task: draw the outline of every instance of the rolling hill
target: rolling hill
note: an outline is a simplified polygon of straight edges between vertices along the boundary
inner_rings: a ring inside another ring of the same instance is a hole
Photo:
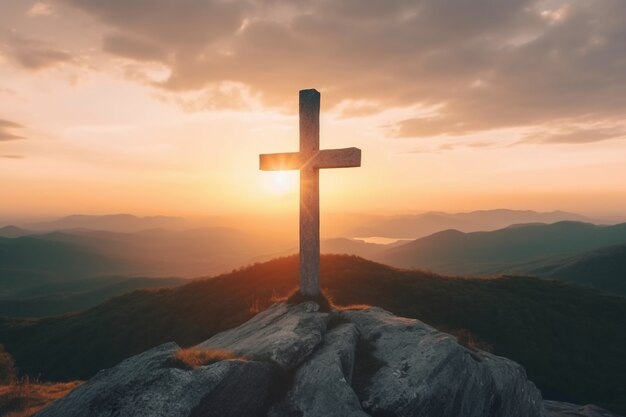
[[[141,217],[129,214],[87,215],[76,214],[49,221],[33,223],[27,225],[28,228],[38,231],[53,231],[75,229],[82,229],[99,230],[121,232],[135,232],[149,229],[160,228],[180,229],[188,225],[184,218],[165,216],[157,216]]]
[[[447,278],[424,272],[401,270],[350,256],[325,255],[322,259],[322,283],[336,303],[344,305],[362,303],[380,306],[398,315],[417,318],[439,328],[456,334],[469,345],[478,345],[522,363],[547,398],[599,404],[615,411],[626,412],[626,394],[622,388],[626,385],[626,299],[555,281],[516,277],[504,277],[500,279],[473,279]],[[37,320],[0,319],[0,339],[14,356],[21,371],[53,380],[85,378],[130,356],[167,341],[175,341],[184,346],[193,345],[222,330],[238,325],[296,287],[298,262],[296,257],[287,257],[245,268],[212,279],[198,280],[176,288],[134,292],[111,300],[81,313]]]
[[[588,286],[626,296],[626,243],[597,249],[573,256],[547,261],[540,267],[529,269],[528,273],[534,276],[543,276],[555,278],[565,281]]]
[[[84,280],[45,285],[26,289],[18,292],[11,298],[0,298],[0,316],[23,317],[42,317],[59,315],[83,310],[101,303],[112,297],[121,295],[139,289],[171,287],[179,285],[189,281],[182,278],[154,278],[132,277],[97,277]]]
[[[25,236],[14,238],[0,238],[0,296],[10,296],[14,291],[18,291],[29,287],[72,280],[87,276],[122,273],[128,270],[129,264],[123,261],[89,249],[83,245],[66,242],[48,240],[30,236]]]
[[[465,232],[490,231],[507,227],[514,224],[533,223],[553,223],[563,221],[593,222],[590,218],[576,214],[562,211],[544,212],[539,212],[527,210],[494,209],[496,210],[483,210],[460,213],[430,212],[414,215],[401,215],[371,218],[366,223],[346,231],[343,236],[354,237],[382,237],[410,239],[416,239],[449,229],[453,229]]]
[[[270,239],[230,228],[217,227],[185,230],[150,229],[132,233],[126,233],[80,229],[50,232],[12,238],[0,238],[0,298],[13,297],[16,291],[47,284],[90,279],[94,277],[117,275],[125,276],[178,277],[193,277],[210,275],[224,272],[253,260],[266,260],[290,248],[295,252],[295,245],[276,239]]]
[[[0,228],[0,237],[9,238],[13,238],[25,236],[32,234],[35,234],[35,232],[14,226],[10,225]]]
[[[626,243],[626,223],[610,226],[599,226],[588,223],[572,222],[559,222],[551,224],[534,224],[516,225],[490,232],[478,232],[466,233],[455,230],[447,230],[383,251],[375,256],[376,260],[399,267],[413,267],[429,269],[440,273],[485,275],[507,273],[525,273],[535,270],[547,261],[552,261],[558,256],[569,256],[607,246]]]

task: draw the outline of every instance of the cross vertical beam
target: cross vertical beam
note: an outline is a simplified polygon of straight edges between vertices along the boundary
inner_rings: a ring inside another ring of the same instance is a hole
[[[300,279],[300,291],[304,296],[317,297],[320,292],[319,278],[320,272],[320,226],[319,203],[319,169],[316,169],[312,163],[319,150],[319,131],[320,93],[315,90],[302,90],[299,95],[299,120],[300,142],[300,157],[305,161],[300,170],[300,252],[299,257]]]

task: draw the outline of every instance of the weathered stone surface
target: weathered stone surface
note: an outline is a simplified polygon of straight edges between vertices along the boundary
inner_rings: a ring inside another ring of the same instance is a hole
[[[325,336],[322,345],[306,362],[297,369],[293,378],[293,382],[284,399],[270,410],[269,417],[287,417],[291,416],[314,417],[365,417],[369,416],[361,408],[359,399],[351,387],[351,382],[354,364],[355,347],[359,336],[358,332],[353,324],[342,324],[330,330]]]
[[[542,416],[543,412],[540,393],[528,379],[522,367],[506,359],[482,352],[473,352],[459,345],[453,336],[441,333],[420,321],[396,317],[380,308],[372,308],[362,311],[348,311],[341,313],[342,317],[356,324],[364,343],[358,359],[354,386],[366,412],[376,415],[439,417],[484,417],[488,416],[525,417]]]
[[[174,343],[167,343],[125,360],[113,368],[99,372],[96,376],[47,408],[38,413],[36,417],[145,417],[162,417],[262,415],[269,405],[270,391],[269,387],[276,376],[276,369],[270,364],[266,363],[231,360],[223,361],[191,370],[187,370],[171,367],[169,358],[179,347]],[[236,410],[244,410],[244,414],[233,414],[229,412],[214,413],[217,411],[231,409]],[[228,387],[242,385],[246,388],[234,390]],[[214,404],[213,410],[206,408],[207,401]],[[239,403],[239,408],[232,407],[234,403]]]
[[[544,400],[544,405],[547,411],[547,415],[550,417],[621,417],[594,405],[587,405],[581,406],[569,403]]]
[[[284,370],[292,369],[301,363],[315,348],[322,340],[329,318],[329,314],[320,312],[318,304],[311,302],[306,302],[295,306],[290,306],[284,303],[274,305],[242,325],[238,327],[218,334],[196,346],[200,348],[213,348],[226,349],[250,359],[275,362]]]
[[[191,370],[176,368],[170,358],[179,347],[174,343],[167,343],[125,360],[115,367],[101,372],[68,395],[40,412],[36,417],[234,417],[238,416],[362,417],[372,416],[433,417],[618,417],[593,405],[582,406],[542,400],[539,392],[527,378],[523,368],[510,360],[480,351],[473,351],[459,345],[454,337],[443,333],[417,320],[397,317],[377,307],[360,311],[320,312],[317,303],[306,302],[298,305],[276,304],[237,328],[218,334],[197,347],[226,349],[245,357],[249,360],[225,360]]]

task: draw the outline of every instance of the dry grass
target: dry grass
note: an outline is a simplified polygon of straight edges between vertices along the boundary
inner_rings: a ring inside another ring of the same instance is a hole
[[[304,302],[311,301],[316,302],[320,307],[320,311],[329,312],[333,310],[334,306],[331,299],[327,293],[327,291],[322,290],[318,296],[314,297],[306,296],[301,294],[299,290],[295,290],[286,298],[286,302],[290,304],[299,304]]]
[[[494,352],[494,346],[482,339],[475,334],[466,329],[445,329],[444,331],[456,337],[459,344],[468,348],[474,351],[480,350],[488,352]]]
[[[341,311],[360,311],[365,310],[372,307],[371,305],[365,304],[354,304],[342,306],[340,305],[332,304],[334,310]]]
[[[279,300],[280,301],[285,301],[291,304],[296,304],[308,301],[314,301],[320,305],[320,310],[327,312],[353,310],[364,310],[371,307],[371,305],[363,304],[339,305],[334,302],[328,290],[322,290],[319,296],[315,297],[311,297],[303,296],[298,290],[294,290],[291,294]]]
[[[173,366],[189,369],[193,369],[220,361],[237,359],[238,360],[246,360],[230,351],[218,349],[187,348],[178,350],[172,357],[169,363]]]
[[[8,385],[4,385],[0,386],[0,415],[7,417],[30,417],[45,407],[52,402],[67,395],[73,389],[82,384],[82,381],[76,381],[65,383],[32,383],[26,380]]]

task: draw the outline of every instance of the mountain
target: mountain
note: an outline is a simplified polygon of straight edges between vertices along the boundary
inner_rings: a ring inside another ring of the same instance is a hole
[[[61,282],[88,276],[123,273],[129,269],[128,263],[97,252],[79,244],[60,241],[55,241],[29,236],[13,238],[0,238],[0,296],[6,296],[17,290],[53,282]]]
[[[495,209],[497,210],[485,210],[460,213],[431,212],[415,215],[393,216],[370,219],[368,223],[344,232],[344,236],[353,237],[383,237],[403,239],[415,239],[427,236],[444,230],[453,229],[465,232],[484,231],[490,231],[507,227],[514,224],[535,223],[553,223],[563,221],[596,222],[587,217],[576,214],[561,211],[545,212],[539,212],[524,210]]]
[[[59,234],[58,232],[37,236],[42,239],[66,242],[77,244],[116,259],[121,259],[134,267],[129,273],[146,276],[175,276],[192,277],[212,275],[224,272],[255,260],[266,260],[282,252],[288,247],[293,247],[291,241],[285,241],[262,235],[258,235],[227,227],[205,227],[183,230],[149,229],[131,233],[85,230],[74,230]]]
[[[11,238],[13,238],[25,236],[32,234],[36,233],[35,232],[14,226],[10,225],[0,228],[0,237]]]
[[[529,278],[505,277],[498,279],[465,279],[445,277],[418,271],[401,270],[350,256],[324,255],[322,259],[322,285],[337,305],[365,304],[377,305],[398,315],[421,320],[443,331],[454,334],[465,343],[514,360],[525,367],[531,380],[535,382],[548,399],[581,403],[595,403],[617,412],[626,412],[626,396],[623,390],[626,372],[626,299],[555,281]],[[68,316],[35,320],[0,319],[0,338],[23,372],[53,380],[84,379],[131,356],[172,340],[184,347],[197,344],[224,330],[237,326],[293,290],[297,285],[298,259],[292,256],[254,265],[212,279],[198,280],[176,288],[134,292],[115,298],[89,310]]]
[[[546,261],[541,267],[529,268],[528,273],[534,276],[542,276],[555,278],[565,281],[597,288],[626,296],[626,243],[590,251],[573,256]]]
[[[321,244],[321,253],[328,254],[346,254],[355,255],[370,259],[374,258],[384,249],[391,247],[391,246],[360,241],[355,239],[341,238],[330,238],[328,239],[322,239]]]
[[[189,277],[206,276],[224,272],[244,264],[268,259],[291,248],[289,254],[296,250],[292,243],[248,233],[235,229],[219,227],[185,230],[151,229],[130,233],[77,229],[49,232],[14,238],[0,238],[0,298],[15,297],[15,292],[52,283],[85,280],[100,276],[123,275],[128,277],[137,276],[169,277],[174,276]]]
[[[505,273],[527,273],[542,265],[545,261],[558,256],[566,256],[611,245],[626,243],[626,223],[610,226],[598,226],[593,224],[567,221],[550,224],[538,224],[516,225],[490,232],[476,232],[466,233],[455,230],[447,230],[388,249],[378,254],[375,259],[394,266],[423,268],[446,274],[489,275]]]
[[[148,229],[160,228],[179,229],[184,227],[188,224],[185,219],[179,217],[163,216],[158,216],[140,217],[128,214],[112,214],[110,215],[71,215],[56,220],[29,224],[28,227],[37,231],[52,231],[72,229],[82,229],[101,230],[123,232],[135,232]]]
[[[188,281],[182,278],[159,278],[97,277],[79,281],[66,282],[29,288],[18,292],[11,298],[0,298],[0,316],[23,317],[41,317],[58,315],[83,310],[101,303],[110,298],[140,289],[172,287]]]

